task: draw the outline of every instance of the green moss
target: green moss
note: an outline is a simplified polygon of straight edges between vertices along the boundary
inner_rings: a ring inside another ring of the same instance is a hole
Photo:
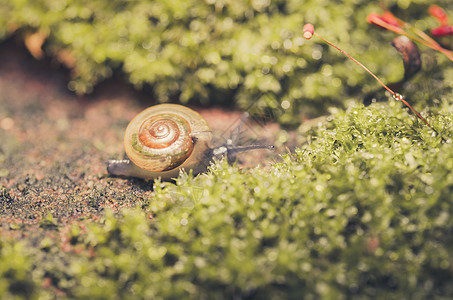
[[[162,102],[170,101],[212,103],[224,102],[237,104],[253,113],[264,113],[272,108],[272,115],[284,123],[297,123],[297,114],[319,114],[332,104],[341,105],[348,98],[364,98],[363,94],[380,88],[374,80],[333,48],[329,48],[318,39],[307,41],[302,38],[302,26],[308,22],[313,23],[320,34],[334,42],[369,67],[386,82],[401,80],[403,73],[402,64],[398,53],[389,45],[395,35],[365,23],[367,15],[372,12],[383,12],[378,2],[365,1],[344,1],[340,4],[328,1],[253,1],[241,4],[233,1],[116,1],[60,1],[48,0],[36,1],[2,0],[0,4],[0,38],[12,34],[11,28],[19,34],[40,31],[49,35],[43,49],[47,54],[69,62],[75,76],[68,85],[70,89],[82,94],[91,91],[94,85],[120,70],[137,89],[147,84],[152,86],[155,100]],[[424,68],[415,84],[407,87],[404,93],[408,98],[423,102],[451,91],[451,87],[440,85],[439,82],[453,82],[450,72],[443,71],[451,66],[451,61],[421,46]],[[432,0],[414,1],[387,1],[388,8],[397,16],[425,31],[437,26],[436,20],[426,12]],[[452,1],[443,0],[436,2],[448,12],[452,10]]]
[[[214,163],[208,173],[197,176],[181,175],[175,183],[155,182],[153,195],[143,208],[121,210],[118,216],[108,211],[102,222],[90,224],[85,229],[75,224],[69,238],[73,251],[62,251],[63,246],[47,244],[40,251],[23,256],[19,250],[16,259],[23,259],[51,279],[56,288],[75,298],[234,298],[321,298],[430,298],[434,296],[451,297],[453,239],[450,234],[453,227],[451,195],[453,187],[453,155],[452,142],[453,112],[448,108],[442,108],[428,119],[442,136],[434,135],[433,131],[404,110],[398,101],[369,107],[353,106],[345,112],[338,111],[311,131],[311,140],[272,166],[242,170],[223,161]],[[24,276],[34,289],[44,292],[38,279]],[[3,250],[0,260],[8,261],[8,253]],[[6,280],[7,284],[23,278],[18,276]]]
[[[37,299],[41,293],[39,290],[39,284],[33,281],[37,279],[36,272],[31,271],[32,260],[30,260],[28,255],[25,255],[23,244],[19,243],[3,243],[0,239],[0,293],[3,299]]]

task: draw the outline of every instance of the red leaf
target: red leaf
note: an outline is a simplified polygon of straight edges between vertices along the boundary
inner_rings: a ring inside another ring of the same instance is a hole
[[[453,26],[447,25],[445,26],[443,26],[435,28],[431,30],[431,34],[436,37],[447,36],[449,35],[453,35]]]
[[[437,19],[441,24],[442,25],[448,25],[448,17],[444,10],[440,7],[436,5],[431,5],[429,8],[429,13]]]
[[[387,23],[394,26],[401,27],[403,26],[403,23],[390,12],[388,11],[387,11],[382,14],[381,18]]]

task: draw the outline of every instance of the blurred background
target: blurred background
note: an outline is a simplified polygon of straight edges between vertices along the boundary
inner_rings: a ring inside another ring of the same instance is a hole
[[[367,14],[388,12],[426,32],[438,26],[437,20],[427,12],[432,0],[367,1],[363,0],[339,1],[261,0],[241,1],[224,0],[140,1],[0,0],[0,40],[14,39],[22,42],[36,59],[47,60],[52,67],[66,69],[71,73],[66,86],[69,90],[80,95],[90,94],[98,84],[113,76],[118,77],[149,95],[148,103],[169,102],[209,105],[219,104],[246,110],[252,113],[270,115],[284,125],[299,125],[302,115],[312,117],[325,113],[329,106],[342,106],[348,101],[362,101],[366,94],[379,89],[377,82],[337,51],[315,38],[307,41],[301,36],[304,23],[312,23],[319,34],[338,45],[371,69],[386,82],[398,81],[403,77],[404,71],[400,55],[390,44],[396,34],[367,23]],[[422,71],[401,91],[418,108],[434,104],[444,95],[451,94],[453,78],[450,61],[440,53],[419,44],[423,64]],[[442,0],[435,3],[448,12],[453,8],[452,1]]]

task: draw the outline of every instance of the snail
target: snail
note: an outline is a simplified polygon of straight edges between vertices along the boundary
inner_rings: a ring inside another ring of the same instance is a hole
[[[107,170],[111,175],[122,176],[128,176],[151,180],[158,179],[167,180],[177,177],[181,170],[187,171],[192,170],[194,175],[204,172],[211,161],[215,158],[226,156],[229,162],[234,161],[238,152],[256,149],[273,149],[273,146],[252,145],[246,146],[234,146],[231,138],[226,144],[218,147],[210,147],[213,136],[210,128],[206,121],[195,111],[181,105],[173,104],[159,104],[146,109],[133,118],[126,129],[124,137],[124,147],[128,159],[122,160],[107,160]]]

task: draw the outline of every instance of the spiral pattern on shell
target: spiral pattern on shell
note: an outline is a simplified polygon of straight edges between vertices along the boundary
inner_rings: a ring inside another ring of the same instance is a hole
[[[139,134],[139,139],[146,147],[154,149],[161,149],[166,148],[170,146],[177,141],[179,137],[190,129],[188,124],[182,119],[184,127],[173,120],[178,117],[175,115],[165,114],[167,115],[157,116],[153,117],[148,120],[140,127]]]
[[[154,116],[144,122],[139,130],[137,141],[134,143],[134,147],[137,151],[142,152],[150,156],[150,157],[165,158],[166,161],[171,160],[165,168],[159,167],[156,163],[154,169],[149,169],[152,171],[164,171],[178,166],[190,155],[193,149],[193,144],[191,136],[190,138],[191,129],[186,120],[175,114],[161,114],[163,115]],[[168,157],[170,153],[172,157]]]
[[[183,106],[171,104],[161,104],[149,108],[140,113],[131,121],[126,130],[124,142],[126,153],[130,159],[135,164],[143,169],[154,172],[161,172],[174,169],[183,164],[191,155],[194,149],[194,144],[193,135],[199,132],[210,131],[208,126],[198,113]]]

